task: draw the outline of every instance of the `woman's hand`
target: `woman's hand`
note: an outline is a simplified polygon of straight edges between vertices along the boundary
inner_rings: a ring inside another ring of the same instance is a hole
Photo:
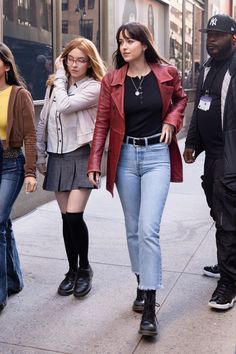
[[[30,193],[35,191],[37,186],[37,182],[35,177],[27,176],[29,177],[25,177],[24,182],[25,187],[25,191],[26,193]]]
[[[160,138],[160,142],[164,142],[164,143],[169,145],[171,143],[173,134],[174,132],[175,127],[174,126],[170,124],[164,123],[162,129],[161,137]]]
[[[91,184],[93,184],[94,187],[97,188],[99,187],[100,177],[100,173],[95,171],[91,171],[93,172],[89,172],[88,175],[89,180]]]
[[[64,69],[63,60],[61,57],[61,54],[60,56],[56,58],[55,62],[55,66],[56,70],[60,69]]]

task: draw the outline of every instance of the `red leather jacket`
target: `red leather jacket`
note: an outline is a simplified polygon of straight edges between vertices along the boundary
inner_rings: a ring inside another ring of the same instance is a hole
[[[117,166],[125,132],[124,101],[124,83],[128,67],[128,65],[124,65],[122,68],[113,71],[105,75],[102,82],[95,128],[88,165],[88,172],[94,171],[101,172],[100,165],[107,135],[110,130],[110,134],[107,165],[107,181],[106,185],[107,189],[112,195],[116,176]],[[169,147],[171,164],[171,182],[182,182],[182,161],[175,134],[181,129],[184,116],[184,110],[187,103],[187,98],[181,86],[178,72],[174,66],[155,64],[150,64],[151,69],[155,75],[159,85],[163,106],[162,113],[163,123],[169,123],[175,127],[175,133]]]

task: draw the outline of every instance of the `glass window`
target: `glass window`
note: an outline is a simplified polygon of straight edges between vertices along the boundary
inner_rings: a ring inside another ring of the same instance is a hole
[[[94,7],[94,5],[95,1],[93,0],[88,0],[88,9],[93,9]]]
[[[189,88],[192,87],[193,71],[193,4],[187,1],[186,0],[185,17],[185,56],[183,84],[185,88]]]
[[[68,0],[62,0],[62,11],[67,11],[68,9]]]
[[[198,80],[199,71],[202,60],[202,36],[200,31],[199,33],[199,30],[202,26],[203,22],[202,15],[202,10],[196,6],[195,5],[194,12],[194,22],[193,20],[194,26],[194,35],[193,56],[193,66],[192,71],[193,69],[192,86],[196,88],[197,78]]]
[[[232,8],[233,6],[232,16],[235,20],[236,16],[236,0],[233,0],[233,3]]]
[[[93,1],[77,0],[70,0],[70,5],[67,11],[63,11],[62,16],[62,45],[63,47],[72,39],[80,35],[85,37],[91,40],[96,46],[99,51],[100,47],[100,41],[99,20],[99,16],[100,0]],[[67,33],[66,30],[66,25],[67,27]]]
[[[79,24],[80,26],[79,31],[80,29],[80,35],[89,39],[89,40],[93,40],[93,20],[87,20],[81,19]]]
[[[182,20],[183,22],[182,13],[182,0],[177,0],[174,6],[173,4],[170,8],[170,50],[169,59],[170,63],[177,67],[179,71],[181,76],[182,76],[182,54],[183,50],[182,35]]]
[[[62,20],[62,33],[68,33],[68,21],[66,20]]]
[[[40,100],[44,98],[46,86],[46,81],[49,75],[52,71],[52,0],[8,0],[3,2],[3,41],[10,47],[12,51],[21,74],[26,82],[28,88],[31,92],[34,100]],[[8,9],[14,9],[13,13]]]

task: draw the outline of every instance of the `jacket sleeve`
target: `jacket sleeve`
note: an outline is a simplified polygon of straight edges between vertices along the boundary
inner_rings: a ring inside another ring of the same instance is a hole
[[[202,67],[199,75],[197,83],[196,96],[194,108],[187,135],[185,143],[185,148],[190,148],[195,150],[195,153],[197,149],[197,154],[199,154],[203,149],[201,139],[198,131],[197,124],[197,108],[200,97],[201,92],[201,88],[204,78],[204,67]]]
[[[88,163],[88,172],[94,171],[101,172],[101,162],[104,148],[109,129],[110,125],[110,121],[111,113],[110,115],[111,107],[111,91],[109,81],[110,83],[109,76],[111,74],[106,74],[102,81],[97,114],[95,127],[91,149],[90,155]]]
[[[38,124],[36,133],[37,139],[37,163],[46,163],[46,155],[47,157],[46,150],[46,129],[48,117],[49,109],[49,100],[50,102],[49,93],[52,87],[48,86],[45,94],[44,103],[42,110],[41,110]]]
[[[79,111],[84,110],[97,105],[100,89],[100,82],[96,81],[97,80],[92,80],[88,82],[86,87],[85,87],[79,92],[73,95],[68,95],[67,88],[67,78],[65,74],[65,69],[58,69],[56,75],[54,85],[55,85],[54,89],[54,93],[56,97],[56,108],[59,113],[64,113],[68,114]]]
[[[27,90],[23,89],[19,91],[19,98],[21,101],[21,106],[23,125],[23,137],[25,153],[25,163],[24,167],[25,173],[25,177],[30,176],[36,177],[36,160],[37,156],[36,143],[35,118],[35,114],[33,102],[32,98],[30,94]]]
[[[196,140],[197,130],[196,123],[197,125],[196,118],[196,107],[195,107],[193,112],[189,127],[185,143],[185,148],[190,148],[194,150],[195,150]]]
[[[178,133],[182,127],[183,123],[184,113],[185,108],[187,104],[187,97],[181,85],[179,73],[175,67],[171,67],[171,70],[174,70],[173,77],[173,83],[172,81],[173,88],[172,101],[171,108],[165,117],[163,122],[169,124],[173,125],[175,128],[175,133]]]

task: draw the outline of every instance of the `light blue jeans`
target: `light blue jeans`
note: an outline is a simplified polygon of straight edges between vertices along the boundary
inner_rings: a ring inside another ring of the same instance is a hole
[[[6,303],[8,294],[18,292],[23,288],[23,281],[20,264],[10,217],[12,207],[19,193],[23,183],[24,177],[24,166],[25,160],[23,154],[21,154],[16,158],[2,158],[0,151],[0,304]]]
[[[117,172],[116,185],[121,202],[124,214],[129,254],[131,263],[132,271],[140,276],[140,281],[139,288],[145,290],[155,290],[162,287],[162,268],[160,242],[159,238],[160,224],[170,184],[170,161],[168,145],[161,143],[142,147],[124,143],[122,146]]]

